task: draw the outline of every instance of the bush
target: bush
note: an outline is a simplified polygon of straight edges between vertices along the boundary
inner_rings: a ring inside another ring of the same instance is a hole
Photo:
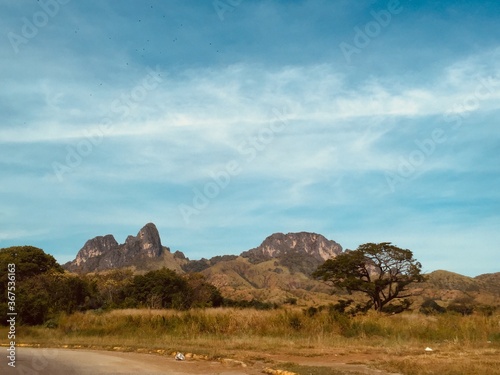
[[[305,316],[312,317],[316,315],[320,310],[317,308],[312,306],[308,308],[303,310]]]
[[[240,300],[224,299],[222,304],[224,307],[245,308],[253,308],[257,310],[269,310],[276,309],[280,306],[274,303],[263,302],[255,299],[253,299],[250,301],[244,300]]]
[[[419,310],[422,314],[428,315],[436,313],[441,313],[439,314],[446,312],[446,308],[443,307],[438,304],[435,300],[431,299],[426,299],[421,305],[421,306]]]
[[[345,312],[347,307],[348,307],[354,302],[352,299],[346,300],[340,299],[337,304],[331,304],[329,307],[330,311],[335,311],[340,313],[344,313]]]
[[[483,315],[488,317],[493,315],[497,309],[497,307],[496,306],[486,305],[481,305],[477,306],[476,310]]]
[[[300,316],[296,314],[291,314],[289,317],[288,323],[291,328],[297,331],[299,331],[302,327],[303,325],[302,320]]]
[[[447,311],[458,313],[464,316],[473,314],[474,309],[475,308],[471,305],[460,303],[452,303],[448,306]]]

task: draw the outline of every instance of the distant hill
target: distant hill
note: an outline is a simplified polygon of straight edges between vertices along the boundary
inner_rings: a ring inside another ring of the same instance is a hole
[[[341,245],[319,234],[306,232],[290,233],[276,233],[269,236],[257,247],[243,252],[239,255],[227,255],[217,256],[210,259],[190,260],[180,250],[172,253],[169,248],[162,245],[158,231],[154,224],[148,223],[134,236],[129,236],[123,244],[118,244],[112,235],[99,236],[87,241],[77,254],[74,261],[66,263],[63,267],[70,272],[83,273],[98,272],[120,268],[130,268],[137,272],[142,272],[165,267],[181,273],[198,272],[203,274],[207,280],[219,288],[225,297],[250,300],[255,298],[263,301],[281,303],[291,298],[295,298],[304,304],[323,304],[336,301],[340,298],[348,298],[345,294],[332,295],[330,286],[310,278],[311,273],[326,260],[337,256],[343,251]],[[432,298],[445,305],[454,300],[465,299],[483,304],[500,305],[500,273],[481,275],[473,278],[446,271],[440,270],[428,274],[427,282],[413,285],[413,289],[418,295],[417,300]]]
[[[425,283],[414,285],[414,288],[421,290],[422,296],[440,301],[446,304],[451,301],[462,300],[468,300],[475,303],[500,306],[500,273],[488,274],[481,275],[474,278],[443,270],[437,270],[427,275],[428,279]]]

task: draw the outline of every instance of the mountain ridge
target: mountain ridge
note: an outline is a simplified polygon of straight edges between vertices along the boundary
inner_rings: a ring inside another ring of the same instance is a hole
[[[311,273],[326,260],[343,252],[342,245],[315,232],[275,233],[265,238],[260,245],[237,255],[219,255],[209,259],[191,260],[180,251],[171,252],[168,247],[163,246],[156,226],[152,223],[148,223],[134,236],[128,236],[123,244],[118,244],[113,235],[98,236],[87,241],[77,254],[74,260],[62,266],[70,272],[83,273],[99,272],[121,268],[130,268],[137,273],[165,267],[180,273],[200,272],[207,280],[218,288],[225,297],[251,300],[256,299],[272,302],[281,302],[291,298],[298,298],[309,303],[322,303],[348,297],[338,293],[332,297],[332,288],[321,282],[310,278]],[[500,305],[500,273],[487,274],[470,277],[442,270],[429,273],[427,282],[413,286],[415,292],[425,298],[446,301],[461,299],[474,299],[489,304]]]
[[[257,247],[243,252],[239,255],[218,255],[209,259],[191,260],[180,251],[173,252],[172,257],[185,272],[200,272],[220,262],[230,261],[239,257],[248,259],[251,264],[258,264],[273,259],[279,260],[280,264],[292,268],[297,268],[297,272],[311,273],[318,266],[326,260],[343,252],[341,245],[319,234],[310,232],[284,233],[277,232],[269,236]],[[159,233],[154,223],[148,223],[140,230],[136,236],[129,235],[123,244],[119,244],[112,234],[98,236],[88,240],[78,252],[74,260],[66,263],[62,266],[70,272],[84,273],[95,272],[116,268],[133,267],[139,270],[149,263],[149,267],[164,254],[170,253],[170,249],[162,245]],[[300,260],[306,263],[301,265],[294,264],[293,260]],[[149,258],[150,262],[144,262]]]

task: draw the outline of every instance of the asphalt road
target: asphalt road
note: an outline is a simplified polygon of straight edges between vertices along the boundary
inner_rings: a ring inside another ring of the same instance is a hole
[[[167,374],[172,375],[201,374],[241,375],[256,374],[252,369],[230,367],[219,362],[203,361],[176,361],[172,358],[146,354],[83,350],[23,348],[16,348],[16,368],[8,367],[9,360],[3,355],[1,356],[0,373],[4,375],[103,375],[130,375],[134,374],[151,375]]]

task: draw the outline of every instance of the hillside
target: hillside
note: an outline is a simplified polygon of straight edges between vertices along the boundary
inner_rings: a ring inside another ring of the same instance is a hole
[[[500,305],[500,273],[488,274],[478,276],[474,278],[443,270],[438,270],[428,274],[428,281],[414,288],[421,288],[423,296],[445,302],[445,303],[456,300],[469,300],[475,303],[493,305]]]

